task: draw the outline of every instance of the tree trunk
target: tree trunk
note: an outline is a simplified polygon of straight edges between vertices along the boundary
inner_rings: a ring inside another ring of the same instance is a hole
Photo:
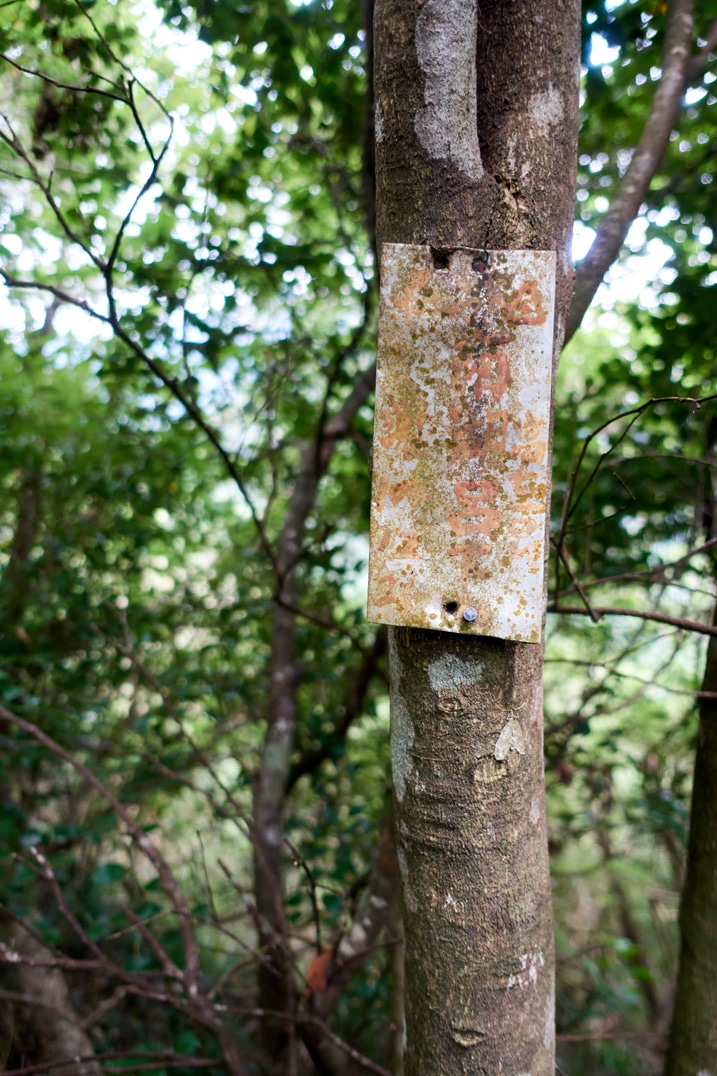
[[[392,746],[406,947],[406,1076],[428,1076],[473,1073],[554,1076],[553,934],[544,801],[542,738],[542,646],[401,628],[391,630]],[[377,161],[377,239],[383,242],[428,243],[438,247],[556,250],[558,265],[554,353],[557,363],[573,281],[569,246],[573,216],[578,120],[580,0],[481,0],[431,0],[376,0],[374,29]],[[509,752],[495,749],[502,732],[517,725]]]
[[[700,712],[691,811],[686,875],[680,910],[681,947],[674,1008],[665,1073],[670,1076],[706,1076],[717,1071],[717,793],[717,697],[701,697]],[[702,691],[717,693],[717,637],[710,636]]]
[[[62,1076],[102,1076],[102,1064],[93,1060],[94,1050],[91,1042],[72,1007],[66,981],[62,969],[33,966],[22,962],[22,957],[38,962],[50,960],[53,953],[15,922],[9,930],[10,945],[21,957],[16,969],[20,993],[28,999],[24,1011],[23,1030],[31,1042],[35,1062],[54,1064],[52,1072]]]

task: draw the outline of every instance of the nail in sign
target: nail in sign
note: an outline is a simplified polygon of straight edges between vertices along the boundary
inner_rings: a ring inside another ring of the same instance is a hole
[[[542,634],[548,451],[555,270],[554,252],[457,250],[441,259],[425,246],[383,244],[382,253],[381,303],[373,465],[368,614],[369,621],[538,642]]]

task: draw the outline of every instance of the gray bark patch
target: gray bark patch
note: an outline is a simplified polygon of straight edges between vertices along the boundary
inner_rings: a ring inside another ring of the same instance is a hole
[[[477,0],[467,3],[463,0],[426,0],[417,20],[415,38],[418,62],[425,75],[424,106],[416,112],[414,127],[418,140],[432,159],[452,159],[459,169],[477,181],[483,174],[477,131],[476,67]]]
[[[517,719],[511,718],[504,727],[497,740],[494,751],[494,757],[499,761],[504,761],[511,750],[515,750],[519,754],[524,754],[525,750],[525,746],[523,732],[520,724]]]
[[[547,90],[531,96],[528,105],[528,114],[532,124],[537,127],[542,135],[546,135],[552,127],[560,123],[564,116],[564,104],[561,92],[550,83]]]
[[[431,685],[434,691],[449,690],[456,690],[462,686],[477,683],[480,679],[483,669],[482,663],[476,662],[466,662],[453,655],[446,654],[428,665],[428,673]]]
[[[391,690],[391,758],[394,789],[398,800],[402,801],[406,792],[406,780],[413,768],[411,753],[415,737],[414,727],[408,707],[401,692],[402,665],[395,640],[395,631],[389,631],[389,655]]]
[[[375,107],[375,114],[374,118],[375,130],[375,137],[376,143],[381,143],[384,138],[384,120],[382,111],[380,101],[377,101]]]

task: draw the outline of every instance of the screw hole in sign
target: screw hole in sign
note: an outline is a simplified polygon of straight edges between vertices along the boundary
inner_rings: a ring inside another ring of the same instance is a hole
[[[431,247],[432,260],[434,269],[441,270],[447,270],[450,266],[450,251],[445,249]]]
[[[458,612],[459,604],[454,601],[449,601],[444,605],[444,609],[446,613],[450,615],[454,615]]]

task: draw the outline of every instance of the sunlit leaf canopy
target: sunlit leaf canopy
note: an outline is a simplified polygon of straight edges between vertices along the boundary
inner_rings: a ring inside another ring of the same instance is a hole
[[[372,363],[377,299],[366,95],[366,39],[358,2],[165,2],[25,0],[1,6],[0,246],[10,285],[0,291],[2,622],[0,685],[3,705],[36,722],[105,778],[161,835],[200,921],[207,973],[226,983],[232,1000],[251,995],[255,931],[217,859],[251,890],[251,854],[245,828],[227,818],[231,796],[247,811],[265,729],[274,578],[271,561],[304,449]],[[687,91],[677,130],[621,257],[562,362],[557,399],[554,530],[559,535],[566,488],[581,496],[564,532],[571,568],[585,584],[608,577],[607,584],[587,591],[594,604],[663,611],[692,620],[706,619],[714,596],[711,551],[662,570],[714,537],[713,484],[717,430],[714,405],[664,399],[636,417],[616,418],[656,397],[706,398],[716,392],[713,313],[717,268],[714,242],[715,62],[709,62]],[[675,941],[674,919],[683,851],[700,642],[674,626],[618,618],[550,617],[546,684],[548,778],[559,934],[559,1030],[649,1026],[654,996],[668,995]],[[363,616],[372,415],[369,401],[335,450],[308,520],[300,561],[298,725],[285,831],[313,873],[324,937],[346,928],[365,880],[389,789],[387,690],[379,668],[354,715],[350,695],[375,643]],[[143,919],[168,912],[155,878],[124,844],[111,811],[64,766],[4,727],[4,846],[23,857],[39,842],[94,939],[118,935],[112,952],[128,967],[153,968],[156,959],[126,929],[125,902]],[[583,95],[575,252],[584,252],[638,141],[660,73],[664,4],[627,2],[584,5]],[[352,1044],[382,1062],[390,1032],[391,947],[377,950],[343,997],[332,1026]],[[212,1050],[208,1034],[157,1008],[151,1029],[137,1007],[118,1007],[97,1025],[97,1043],[117,1050],[170,1037],[176,1050]],[[9,859],[1,899],[60,948],[75,944],[52,902],[37,903],[33,868]],[[652,1072],[650,1048],[618,1042],[570,1046],[571,1065],[590,1072]],[[299,858],[287,874],[287,909],[296,934],[297,967],[305,969],[314,950],[316,910]],[[550,585],[560,604],[581,605],[563,566]],[[176,926],[169,915],[156,921],[164,945],[179,953]],[[709,12],[698,11],[699,33],[707,33]],[[630,938],[624,908],[638,925]]]

